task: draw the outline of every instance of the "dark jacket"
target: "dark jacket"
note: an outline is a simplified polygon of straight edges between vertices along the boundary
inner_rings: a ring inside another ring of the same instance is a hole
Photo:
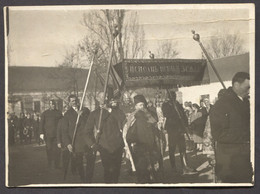
[[[210,112],[210,118],[211,128],[213,139],[219,143],[244,143],[250,141],[250,112],[249,101],[245,98],[243,102],[236,94],[231,87],[230,87],[222,98],[217,101],[213,107]]]
[[[37,134],[38,136],[39,132],[39,127],[40,123],[39,119],[33,121],[33,126],[34,130]]]
[[[57,136],[57,127],[59,119],[62,117],[62,113],[58,110],[54,109],[54,110],[47,109],[49,110],[44,111],[41,116],[40,129],[40,134],[46,134],[44,135],[48,138],[52,138]]]
[[[163,103],[162,107],[162,111],[165,118],[166,117],[165,129],[169,132],[167,133],[176,132],[185,132],[183,128],[182,122],[181,121],[176,110],[175,109],[173,103],[169,101],[170,102]],[[183,108],[181,104],[180,104],[176,101],[175,100],[176,105],[182,119],[185,126],[189,125],[188,124],[188,120],[186,116]]]
[[[72,144],[72,141],[78,114],[73,108],[70,108],[64,115],[62,124],[64,128],[63,127],[62,134],[62,142],[66,148],[69,144]],[[83,112],[79,119],[77,131],[75,138],[74,145],[75,152],[84,152],[86,149],[86,144],[84,141],[84,135],[85,135],[84,131],[84,127],[89,115],[89,111],[90,112],[88,108],[83,108]]]
[[[207,117],[208,116],[204,114],[204,116],[202,112],[201,112],[201,108],[198,112],[199,113],[202,113],[202,116],[198,118],[191,122],[190,127],[191,131],[192,129],[193,134],[197,135],[202,138],[203,136],[204,131]],[[207,112],[206,109],[205,111]]]
[[[123,148],[123,144],[122,133],[121,131],[123,127],[123,123],[125,119],[125,116],[123,112],[119,109],[114,110],[110,113],[106,110],[104,108],[103,112],[100,129],[100,134],[99,145],[103,148],[107,150],[108,152],[112,153],[120,148]],[[90,113],[90,114],[85,126],[85,130],[87,134],[86,137],[86,141],[89,147],[91,147],[95,142],[96,144],[95,134],[95,130],[98,126],[100,112],[100,108],[99,108]]]
[[[18,121],[17,127],[20,132],[22,132],[24,128],[24,122],[25,118],[19,118]]]
[[[128,143],[133,143],[142,144],[144,147],[145,148],[149,150],[153,149],[156,142],[156,136],[160,137],[159,136],[158,130],[156,126],[157,122],[156,118],[154,117],[150,111],[145,112],[145,111],[140,110],[135,113],[135,121],[131,127],[129,129],[126,136]]]

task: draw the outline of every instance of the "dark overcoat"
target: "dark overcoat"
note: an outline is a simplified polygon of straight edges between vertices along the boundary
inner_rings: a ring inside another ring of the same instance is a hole
[[[78,113],[71,107],[64,115],[62,125],[63,126],[62,133],[62,142],[66,148],[69,144],[72,144],[73,135],[75,130],[75,127],[77,119]],[[90,112],[88,108],[83,108],[83,112],[79,119],[76,136],[75,135],[74,147],[74,151],[77,152],[82,152],[86,151],[86,144],[84,140],[84,135],[85,135],[84,131],[84,127],[89,115],[89,111]]]
[[[143,145],[146,149],[151,150],[153,149],[156,142],[156,136],[159,136],[158,130],[156,127],[157,120],[156,119],[152,114],[152,112],[139,110],[139,111],[136,112],[134,116],[135,117],[135,121],[131,127],[129,129],[127,133],[126,138],[129,143],[135,143]]]
[[[182,123],[180,119],[176,110],[175,109],[173,104],[170,101],[168,102],[163,103],[162,107],[162,111],[165,118],[166,116],[166,119],[165,128],[169,134],[176,133],[184,133],[184,129],[181,128],[183,128]],[[184,110],[181,104],[179,104],[176,100],[176,106],[179,112],[183,122],[186,127],[188,124],[188,120],[184,112]]]
[[[250,116],[249,101],[246,99],[243,101],[239,98],[231,88],[229,88],[224,96],[216,102],[210,112],[210,118],[211,128],[213,139],[219,143],[242,143],[249,142],[250,136]]]
[[[41,116],[40,127],[40,134],[45,134],[45,137],[48,138],[56,138],[57,136],[57,127],[59,120],[62,116],[62,113],[58,110],[54,109],[54,110],[47,109],[49,110],[44,111]]]
[[[241,100],[236,94],[231,87],[230,87],[222,98],[217,101],[210,112],[210,118],[211,128],[213,139],[217,142],[216,151],[216,172],[218,177],[224,182],[251,182],[252,170],[250,160],[250,146],[249,142],[250,138],[250,113],[249,102],[247,99]]]
[[[99,145],[110,153],[112,153],[119,149],[119,148],[123,148],[122,130],[124,119],[125,121],[125,116],[123,112],[119,109],[114,110],[110,113],[105,109],[104,108],[102,117],[100,130]],[[100,108],[99,108],[90,113],[90,114],[86,123],[85,128],[86,133],[85,139],[89,147],[91,147],[95,142],[96,144],[95,131],[95,127],[97,130],[100,112]]]

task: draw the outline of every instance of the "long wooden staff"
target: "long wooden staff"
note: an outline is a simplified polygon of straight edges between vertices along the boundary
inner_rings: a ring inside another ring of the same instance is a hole
[[[198,42],[202,50],[210,64],[219,80],[223,88],[226,89],[226,87],[220,76],[211,59],[203,45],[200,41],[200,35],[195,33],[194,29],[193,31],[192,29],[193,39]],[[214,172],[213,178],[213,182],[215,182],[216,184],[217,180],[215,170],[215,163],[213,166],[213,174]],[[217,142],[213,142],[214,148],[215,157],[215,161],[217,160],[216,156]]]
[[[102,105],[106,104],[105,103],[107,90],[109,78],[110,71],[112,63],[113,51],[115,39],[116,38],[118,34],[118,30],[116,28],[112,36],[112,39],[113,37],[110,49],[109,63],[107,68],[105,84],[104,85],[103,97],[101,106]],[[103,112],[103,108],[101,108],[98,122],[97,131],[97,135],[96,142],[98,145],[100,138],[102,132],[100,131],[101,129],[101,124]]]
[[[219,74],[212,61],[206,50],[203,45],[200,41],[200,35],[195,33],[195,32],[196,31],[192,30],[193,35],[193,39],[198,42],[202,50],[210,64],[219,80],[224,89],[226,89],[226,87]]]
[[[80,115],[79,113],[77,116],[77,118],[74,131],[72,141],[72,153],[70,153],[69,162],[68,160],[67,165],[64,172],[64,181],[66,178],[69,166],[70,163],[73,156],[72,154],[74,151],[75,138],[77,133],[78,126]],[[86,95],[87,88],[89,84],[90,74],[91,76],[92,69],[94,62],[94,60],[98,50],[96,49],[93,56],[90,67],[88,73],[88,74],[85,85],[82,98],[80,106],[80,109],[79,110],[81,111],[83,107],[84,100]]]

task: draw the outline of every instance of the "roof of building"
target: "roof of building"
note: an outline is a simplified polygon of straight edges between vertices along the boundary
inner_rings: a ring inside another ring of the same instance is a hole
[[[213,63],[223,81],[231,81],[234,75],[238,72],[245,72],[249,73],[249,61],[250,63],[249,57],[249,53],[244,53],[246,54],[241,54],[239,55],[226,57],[213,60]],[[208,68],[210,80],[211,83],[217,82],[219,81],[215,73],[209,63],[208,64]]]
[[[75,82],[72,80],[75,78],[77,82],[78,89],[83,90],[84,86],[87,76],[88,70],[86,69],[73,68],[57,67],[39,67],[33,66],[28,67],[8,66],[8,87],[9,93],[32,92],[68,91],[72,89]],[[230,81],[236,72],[242,71],[249,72],[249,53],[212,60],[223,81]],[[219,81],[213,70],[208,63],[208,68],[210,80],[211,83]],[[95,83],[92,76],[92,80],[90,83],[90,87],[94,88]]]
[[[61,91],[67,91],[74,87],[73,86],[75,82],[73,80],[75,76],[78,88],[84,88],[85,83],[88,71],[87,69],[66,68],[62,67],[26,67],[10,66],[8,69],[8,87],[9,93],[30,92],[38,92]]]

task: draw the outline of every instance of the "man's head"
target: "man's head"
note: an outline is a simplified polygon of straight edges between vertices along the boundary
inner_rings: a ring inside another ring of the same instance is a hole
[[[153,102],[152,101],[148,101],[147,106],[149,107],[153,107]]]
[[[239,72],[237,73],[236,73],[232,80],[232,87],[234,92],[239,96],[243,98],[247,97],[249,93],[250,86],[249,79],[250,81],[249,74],[245,72]]]
[[[26,118],[30,119],[31,117],[31,113],[27,113]]]
[[[77,107],[79,102],[77,97],[75,96],[77,95],[71,94],[68,98],[70,108],[71,107]]]
[[[210,106],[210,102],[209,98],[204,98],[203,101],[205,106],[208,107]]]
[[[53,110],[56,108],[56,105],[54,100],[50,100],[49,103],[50,109]]]
[[[197,110],[198,111],[200,107],[199,106],[198,104],[194,103],[193,105],[192,103],[192,108],[193,110]]]
[[[143,109],[147,107],[147,102],[144,96],[142,95],[136,95],[135,97],[134,95],[134,100],[135,108],[136,110],[140,110]]]
[[[109,103],[111,108],[118,108],[119,106],[119,99],[111,98],[111,99]]]
[[[100,103],[98,104],[103,104],[104,96],[104,92],[100,92],[96,97],[96,100]]]

